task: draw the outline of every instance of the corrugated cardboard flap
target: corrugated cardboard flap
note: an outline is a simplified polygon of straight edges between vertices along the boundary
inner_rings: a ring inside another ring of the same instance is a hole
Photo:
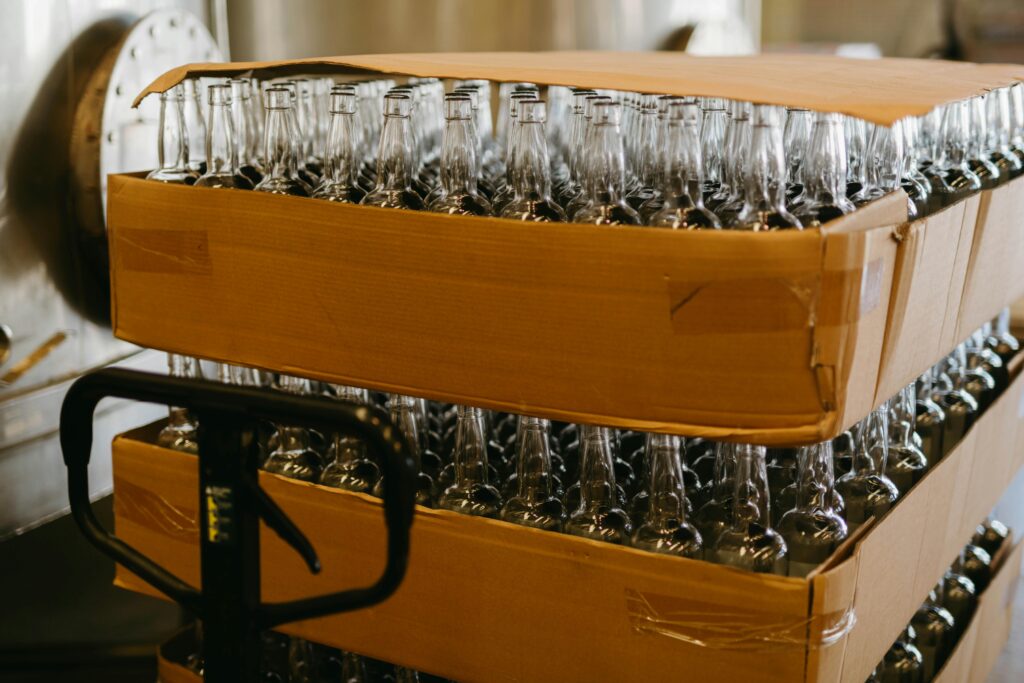
[[[623,52],[579,51],[571,52],[503,52],[359,55],[313,58],[272,62],[204,63],[183,65],[163,74],[137,96],[136,105],[149,93],[162,92],[189,77],[249,74],[270,77],[310,73],[375,73],[452,78],[473,78],[649,92],[721,97],[843,113],[887,125],[908,115],[920,115],[945,102],[962,99],[1024,78],[1024,67],[1017,65],[983,65],[933,60],[892,59],[862,60],[823,55],[765,55],[730,57],[701,57],[671,52]]]

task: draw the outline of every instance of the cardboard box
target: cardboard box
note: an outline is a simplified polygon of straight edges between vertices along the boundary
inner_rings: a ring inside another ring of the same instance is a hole
[[[893,233],[905,220],[900,193],[817,230],[783,234],[681,233],[574,225],[554,226],[327,205],[291,198],[148,184],[133,176],[110,178],[108,215],[115,334],[141,345],[332,381],[553,418],[772,445],[810,443],[835,436],[946,353],[970,321],[978,324],[998,311],[988,285],[967,283],[974,273],[989,283],[1014,262],[1002,245],[1017,239],[1013,215],[1024,194],[1020,182]],[[804,55],[710,58],[661,53],[574,52],[346,56],[273,62],[185,65],[162,75],[138,97],[164,90],[188,76],[378,73],[520,81],[746,99],[842,112],[884,124],[1024,77],[1024,67],[913,60],[860,60]],[[984,244],[973,245],[979,202],[985,215]]]
[[[568,224],[534,224],[334,204],[298,198],[160,184],[124,175],[110,177],[108,221],[115,335],[140,345],[347,384],[558,419],[772,444],[810,442],[828,438],[872,409],[897,246],[892,228],[906,219],[903,193],[887,197],[818,230],[769,234],[667,231]]]
[[[807,580],[754,574],[705,562],[665,556],[438,510],[417,509],[408,574],[396,594],[384,603],[360,612],[286,625],[285,632],[462,681],[559,681],[574,680],[670,681],[685,671],[696,680],[863,681],[1005,489],[1023,421],[1017,410],[1024,395],[1024,379],[1018,374],[1011,386],[975,424],[964,440],[879,522],[866,528]],[[311,577],[299,557],[268,530],[262,534],[263,600],[291,599],[369,582],[382,567],[384,527],[377,499],[260,473],[262,485],[310,538],[322,559],[323,574]],[[196,458],[152,445],[156,425],[120,437],[113,443],[116,535],[193,585],[198,579]],[[119,567],[117,584],[143,593],[153,590]]]

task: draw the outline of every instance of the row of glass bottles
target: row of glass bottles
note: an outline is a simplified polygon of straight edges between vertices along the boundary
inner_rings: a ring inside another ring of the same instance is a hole
[[[993,331],[987,325],[935,367],[834,440],[799,449],[771,448],[615,430],[601,426],[554,423],[537,417],[490,412],[470,406],[443,406],[408,396],[391,395],[384,400],[363,389],[339,386],[316,388],[304,379],[281,375],[277,388],[298,393],[320,392],[358,403],[382,402],[413,448],[419,471],[417,503],[659,552],[705,559],[758,571],[804,576],[823,562],[850,533],[872,516],[882,515],[952,448],[975,418],[1009,383],[1004,363],[1016,352],[1016,340],[1005,331],[1003,315]],[[339,433],[327,439],[306,429],[279,426],[266,442],[264,469],[290,477],[354,491],[379,494],[380,470],[360,440]]]
[[[679,229],[725,228],[758,231],[812,226],[836,218],[902,187],[908,193],[911,218],[937,211],[977,191],[1019,176],[1024,168],[1024,86],[1016,85],[938,107],[926,116],[901,120],[887,128],[842,115],[725,100],[549,87],[545,103],[538,85],[508,82],[499,87],[497,127],[491,125],[491,83],[477,80],[457,82],[449,94],[437,79],[412,79],[403,87],[386,80],[335,85],[330,79],[296,79],[261,83],[243,78],[207,86],[208,110],[200,111],[197,80],[187,81],[161,95],[160,167],[149,176],[156,180],[315,197],[332,201],[464,215],[494,215],[521,220],[646,225]]]
[[[992,575],[992,559],[1008,537],[1008,530],[1001,522],[990,518],[980,525],[971,541],[961,552],[951,567],[947,570],[868,679],[868,683],[926,683],[933,680],[953,651],[967,627],[976,607],[978,598],[988,585]]]

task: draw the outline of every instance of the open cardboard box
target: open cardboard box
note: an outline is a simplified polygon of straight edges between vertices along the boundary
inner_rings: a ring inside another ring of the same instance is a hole
[[[1024,245],[1014,220],[1024,199],[1021,180],[906,226],[905,197],[899,192],[821,228],[791,233],[681,232],[571,225],[544,225],[327,204],[295,198],[162,185],[124,174],[109,178],[108,217],[115,335],[141,345],[330,381],[552,418],[771,445],[792,445],[830,439],[915,377],[976,326],[1024,291],[1024,275],[1006,276]],[[739,98],[844,112],[883,124],[1024,77],[1024,68],[911,60],[849,60],[827,57],[696,58],[683,55],[583,52],[349,56],[281,62],[187,65],[164,74],[140,95],[164,90],[187,76],[385,73],[535,82]]]
[[[1024,426],[1020,410],[1024,381],[1019,372],[1010,386],[987,410],[958,445],[882,519],[863,528],[807,579],[759,575],[704,562],[665,556],[438,510],[416,508],[408,575],[395,595],[380,605],[354,613],[286,625],[282,630],[305,638],[467,682],[599,680],[671,681],[684,670],[696,680],[863,681],[996,501],[1022,462],[1016,444]],[[323,562],[322,574],[311,576],[300,558],[273,533],[262,532],[262,588],[264,601],[291,599],[369,583],[382,568],[385,532],[378,499],[261,473],[261,485],[311,539]],[[113,445],[116,535],[194,586],[198,580],[197,459],[152,445],[158,424],[120,436]],[[151,594],[154,590],[120,567],[115,581],[123,587]]]

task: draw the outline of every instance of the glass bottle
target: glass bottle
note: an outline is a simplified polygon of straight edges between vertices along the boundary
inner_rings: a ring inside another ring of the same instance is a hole
[[[556,199],[561,206],[567,210],[570,203],[582,193],[584,141],[587,129],[586,108],[586,103],[589,97],[597,97],[597,93],[592,90],[584,89],[578,89],[572,92],[571,107],[571,116],[567,138],[567,176],[563,185],[557,188]]]
[[[812,118],[810,110],[802,108],[792,107],[786,109],[786,118],[783,135],[786,164],[787,198],[787,205],[792,207],[802,202],[802,195],[804,191],[803,168],[807,158],[812,128]]]
[[[967,137],[967,162],[970,169],[980,180],[982,189],[992,189],[1009,179],[1003,176],[999,168],[990,157],[992,151],[989,147],[990,138],[988,128],[988,116],[986,100],[990,95],[978,95],[967,100],[967,107],[968,127],[965,133]]]
[[[615,479],[614,494],[618,505],[625,509],[629,503],[626,491],[630,480],[635,478],[631,466],[618,456],[619,444],[616,431],[610,428],[590,425],[580,425],[578,441],[570,446],[565,457],[577,479],[565,490],[563,500],[567,510],[572,511],[579,509],[582,495],[582,484],[583,462],[586,449],[595,448],[605,453],[610,460]],[[633,516],[639,519],[646,514],[647,492],[642,492],[637,495],[640,501],[634,500],[631,509],[637,513]]]
[[[657,192],[659,169],[658,160],[660,151],[657,144],[658,122],[658,102],[657,95],[639,95],[634,112],[635,120],[633,125],[634,133],[630,139],[633,146],[633,154],[631,158],[634,176],[633,186],[627,193],[625,198],[630,207],[639,213],[641,205],[655,197]]]
[[[711,553],[720,535],[733,524],[733,496],[735,488],[736,464],[736,453],[734,444],[722,443],[715,443],[714,470],[711,486],[711,498],[698,509],[694,517],[694,523],[703,538],[706,559],[712,559]]]
[[[197,424],[186,408],[171,406],[169,410],[169,417],[168,424],[158,433],[157,444],[162,447],[193,454],[198,454],[198,445]],[[168,354],[169,375],[173,377],[196,379],[201,378],[200,364],[197,358],[175,354]]]
[[[320,458],[311,447],[311,439],[309,430],[305,428],[278,424],[276,430],[276,446],[262,466],[264,470],[290,478],[311,482],[318,481],[321,467]],[[307,380],[289,375],[280,375],[278,388],[285,393],[301,395],[309,393],[309,385]]]
[[[802,223],[785,208],[785,164],[782,147],[782,137],[778,122],[778,108],[770,105],[755,105],[751,118],[750,148],[745,178],[745,200],[732,229],[756,232],[785,229],[802,229]]]
[[[435,484],[430,475],[425,472],[422,459],[423,446],[420,431],[420,421],[416,415],[417,410],[416,399],[410,396],[391,394],[388,399],[388,409],[392,423],[396,425],[406,440],[418,473],[415,486],[416,490],[416,504],[432,508],[435,495]],[[374,496],[383,497],[383,478],[374,487]]]
[[[725,100],[718,98],[702,98],[702,118],[700,126],[700,138],[701,156],[703,163],[703,179],[702,198],[705,202],[721,188],[725,162],[723,148],[725,144],[725,139],[728,116],[726,110]]]
[[[344,91],[331,91],[329,98],[329,121],[322,178],[321,183],[313,194],[314,198],[341,203],[359,204],[366,193],[359,184],[358,176],[360,165],[357,154],[359,138],[359,132],[356,119],[356,98],[354,90]]]
[[[380,469],[377,463],[368,456],[366,445],[362,440],[352,435],[337,433],[333,437],[327,464],[320,475],[319,483],[325,486],[364,493],[371,493],[380,479]],[[354,387],[338,385],[334,387],[337,399],[363,405],[369,405],[369,396],[367,390]]]
[[[377,154],[377,186],[360,201],[364,205],[415,210],[421,210],[425,208],[422,198],[412,187],[412,174],[416,172],[411,123],[411,97],[401,93],[389,92],[384,99],[384,117]]]
[[[916,634],[912,625],[908,625],[887,652],[880,667],[879,674],[879,683],[923,683],[923,655],[915,644]]]
[[[981,548],[991,557],[994,557],[1004,544],[1009,535],[1009,529],[1000,521],[990,517],[977,527],[975,534],[972,539],[970,544]]]
[[[898,121],[889,126],[872,125],[868,145],[868,162],[865,174],[865,185],[852,199],[856,206],[860,206],[869,203],[901,189],[905,154],[903,146],[905,137],[902,131],[902,123]],[[917,218],[917,206],[908,195],[907,202],[908,221]]]
[[[950,568],[944,573],[939,585],[942,591],[939,595],[941,605],[950,613],[954,620],[953,638],[956,642],[963,634],[974,612],[977,602],[977,590],[973,582],[962,573],[963,557],[962,551]]]
[[[1001,357],[986,345],[985,341],[991,332],[991,325],[987,323],[969,336],[966,343],[967,364],[969,368],[979,368],[992,377],[995,383],[992,399],[999,395],[1010,384],[1010,377],[1009,372]]]
[[[527,100],[520,102],[517,123],[520,128],[518,149],[515,162],[516,167],[511,174],[513,182],[513,193],[511,199],[501,212],[501,217],[533,222],[565,222],[566,214],[551,196],[550,162],[544,129],[546,116],[545,105],[542,101]]]
[[[804,200],[799,213],[799,219],[806,225],[820,225],[853,211],[856,207],[847,197],[847,155],[842,116],[834,113],[817,112],[815,116],[810,146],[803,167],[802,176],[804,183]]]
[[[183,86],[179,84],[160,94],[160,111],[158,141],[158,151],[159,167],[148,174],[146,179],[169,183],[192,185],[199,176],[198,172],[189,166],[189,141],[184,121],[184,101]]]
[[[825,441],[818,444],[799,449],[797,457],[797,492],[796,507],[783,514],[777,526],[777,531],[785,540],[789,558],[788,567],[789,576],[804,577],[824,562],[848,535],[847,525],[832,507],[834,482],[832,441]]]
[[[205,147],[207,134],[206,123],[203,112],[201,92],[203,86],[199,78],[191,78],[181,82],[183,96],[184,124],[188,141],[189,156],[188,161],[189,168],[196,173],[197,177],[205,173],[207,169]]]
[[[948,368],[947,372],[957,385],[969,393],[977,401],[979,414],[985,410],[995,398],[996,390],[995,380],[981,365],[973,366],[968,362],[967,343],[961,343],[954,350],[952,355],[955,359],[955,365]]]
[[[750,103],[734,100],[729,102],[729,111],[722,150],[721,184],[717,191],[711,195],[705,197],[706,206],[718,215],[724,226],[731,224],[743,206],[745,191],[745,178],[747,161],[750,151],[751,134],[750,117]]]
[[[521,129],[518,122],[519,106],[521,102],[531,101],[539,101],[533,92],[513,92],[509,98],[508,131],[507,142],[505,146],[505,175],[504,182],[495,194],[492,202],[494,209],[499,215],[513,198],[515,181],[513,177],[513,173],[517,167],[517,160]]]
[[[1009,367],[1009,362],[1020,349],[1020,344],[1018,340],[1010,331],[1010,308],[1004,308],[997,317],[991,334],[986,339],[984,344],[997,353],[1003,361],[1005,366]]]
[[[666,165],[663,172],[662,207],[650,217],[648,224],[654,227],[665,227],[676,229],[720,228],[721,224],[717,217],[703,206],[703,186],[698,105],[694,102],[675,100],[668,103],[665,115],[666,123],[664,144]]]
[[[935,162],[925,172],[930,184],[933,211],[939,210],[955,203],[980,190],[981,182],[976,174],[968,167],[966,142],[968,105],[966,101],[949,103],[944,106],[938,146]]]
[[[898,490],[885,474],[888,454],[888,404],[884,403],[859,422],[855,436],[855,445],[851,470],[836,481],[836,488],[843,497],[846,507],[846,519],[850,532],[854,531],[871,517],[879,518],[892,507],[899,495]]]
[[[395,666],[394,683],[420,683],[419,671],[405,667]]]
[[[639,214],[625,202],[623,195],[624,181],[624,157],[622,137],[620,129],[621,104],[610,101],[599,101],[593,105],[591,125],[592,134],[586,156],[586,166],[585,170],[588,202],[572,216],[572,222],[602,225],[640,225]]]
[[[1014,179],[1024,173],[1024,164],[1014,152],[1011,146],[1012,129],[1010,111],[1010,88],[1004,87],[990,92],[985,98],[986,103],[987,125],[989,138],[988,142],[989,158],[999,168],[1001,176],[1007,179]]]
[[[578,174],[579,190],[564,205],[567,216],[570,221],[577,212],[587,205],[591,198],[590,193],[591,187],[589,182],[590,170],[590,158],[593,152],[595,131],[593,124],[593,118],[594,106],[599,102],[611,102],[611,97],[604,95],[595,94],[584,97],[583,112],[582,133],[580,140],[580,148],[578,152]]]
[[[231,110],[235,144],[240,173],[248,179],[253,186],[257,184],[262,180],[263,172],[257,157],[257,143],[252,115],[250,84],[249,79],[231,79],[229,83],[231,88]]]
[[[578,508],[570,516],[565,526],[566,533],[611,543],[623,544],[628,542],[632,529],[628,514],[620,507],[621,499],[617,487],[611,447],[605,429],[591,425],[584,425],[581,437],[579,488],[580,499]]]
[[[364,658],[353,652],[346,651],[341,653],[340,664],[340,683],[371,683],[371,679]]]
[[[489,474],[487,446],[482,409],[459,405],[455,449],[453,453],[454,481],[438,498],[438,507],[465,514],[496,518],[501,507],[501,498],[496,488],[488,483]]]
[[[930,184],[927,178],[921,171],[918,159],[920,142],[919,120],[914,117],[907,117],[901,121],[901,129],[903,136],[903,147],[904,153],[901,174],[901,186],[915,206],[915,216],[920,219],[928,214],[930,207]]]
[[[905,496],[911,487],[921,479],[927,471],[929,463],[928,459],[914,440],[916,423],[916,399],[915,384],[912,383],[900,391],[895,398],[889,428],[889,451],[886,463],[885,473],[896,487],[901,496]]]
[[[915,430],[921,438],[921,449],[930,465],[938,463],[947,452],[943,439],[946,416],[942,408],[933,400],[932,371],[927,371],[918,378],[916,385],[916,415]]]
[[[948,453],[963,437],[978,415],[979,407],[975,398],[965,390],[962,384],[965,377],[957,372],[957,359],[951,354],[933,368],[933,399],[942,409],[946,417],[943,434],[943,444],[944,452]]]
[[[561,532],[565,521],[565,512],[562,502],[557,496],[552,470],[549,440],[539,417],[523,416],[521,436],[518,440],[516,463],[516,487],[513,495],[506,500],[500,514],[502,520],[530,527]]]
[[[678,437],[662,434],[652,434],[650,438],[651,444],[648,457],[648,498],[647,513],[643,521],[636,529],[632,538],[632,546],[654,552],[697,558],[702,557],[702,540],[698,531],[686,521],[686,493]]]
[[[868,163],[867,153],[868,137],[866,121],[850,116],[842,116],[842,127],[845,144],[844,148],[847,154],[847,174],[845,194],[851,198],[860,192],[865,186]]]
[[[718,537],[709,556],[712,561],[760,573],[786,574],[788,561],[787,545],[781,535],[771,528],[769,492],[765,467],[765,447],[746,444],[737,444],[733,446],[736,456],[736,470],[733,497],[732,522]]]
[[[252,190],[253,186],[252,182],[241,174],[232,118],[231,97],[231,86],[224,84],[212,84],[207,89],[209,100],[207,135],[205,143],[206,149],[207,171],[197,179],[195,185],[201,187]]]
[[[931,681],[945,662],[952,648],[954,623],[952,615],[937,602],[937,591],[933,590],[912,618],[911,623],[916,635],[916,645],[923,657],[923,681]]]
[[[458,215],[472,215],[485,216],[493,214],[490,202],[477,191],[477,180],[476,135],[472,119],[472,102],[468,96],[450,94],[444,97],[445,123],[441,156],[441,192],[428,206],[429,211]]]
[[[972,544],[968,544],[963,549],[957,565],[958,571],[971,580],[979,595],[987,589],[992,577],[992,558],[985,550]]]
[[[264,145],[265,175],[255,189],[264,192],[300,196],[311,196],[312,188],[298,176],[293,139],[296,133],[292,130],[290,112],[293,105],[290,91],[285,88],[271,87],[264,92],[266,115],[264,130]]]

